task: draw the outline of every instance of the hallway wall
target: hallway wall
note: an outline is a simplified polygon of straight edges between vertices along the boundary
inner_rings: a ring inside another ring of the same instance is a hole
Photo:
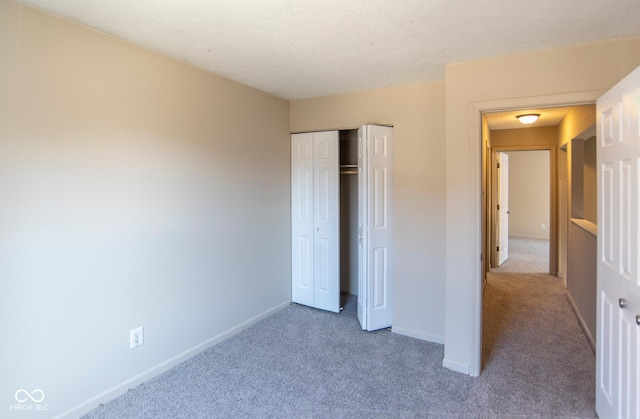
[[[509,159],[509,236],[549,240],[550,236],[550,213],[551,209],[550,198],[550,153],[546,150],[532,150],[528,151],[508,151]],[[543,230],[540,226],[545,225]]]

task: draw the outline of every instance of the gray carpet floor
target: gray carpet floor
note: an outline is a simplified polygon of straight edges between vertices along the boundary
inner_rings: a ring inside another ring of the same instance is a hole
[[[509,250],[509,257],[501,266],[493,269],[492,271],[498,273],[549,273],[549,239],[533,239],[510,236],[508,240]]]
[[[595,358],[564,296],[561,280],[544,274],[493,272],[489,276],[484,296],[483,369],[480,377],[473,378],[442,368],[443,346],[395,334],[387,330],[363,333],[356,318],[356,300],[351,296],[346,300],[343,312],[336,314],[297,305],[292,305],[235,336],[213,347],[87,414],[85,419],[108,418],[470,418],[596,418],[594,407]]]

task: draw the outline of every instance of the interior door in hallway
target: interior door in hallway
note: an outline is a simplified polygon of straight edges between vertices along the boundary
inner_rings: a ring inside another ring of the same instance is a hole
[[[610,90],[597,101],[598,250],[597,311],[596,376],[596,410],[601,418],[640,418],[640,319],[639,230],[638,215],[639,207],[640,115],[640,66]]]
[[[509,155],[503,152],[497,152],[498,188],[498,206],[497,210],[498,214],[497,220],[498,220],[497,228],[498,232],[497,237],[497,242],[498,266],[502,265],[508,258],[509,216]]]

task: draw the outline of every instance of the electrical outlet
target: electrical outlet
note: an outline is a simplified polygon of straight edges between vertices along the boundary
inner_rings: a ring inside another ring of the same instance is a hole
[[[130,330],[130,349],[133,349],[144,344],[144,333],[143,326],[140,326],[140,327]]]
[[[541,230],[545,230],[546,229],[546,225],[544,224],[540,224],[540,228]]]

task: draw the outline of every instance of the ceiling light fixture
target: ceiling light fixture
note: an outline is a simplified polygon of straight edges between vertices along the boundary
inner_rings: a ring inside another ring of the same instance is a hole
[[[517,115],[516,118],[523,124],[531,124],[537,121],[540,116],[540,114],[523,114],[521,115]]]

